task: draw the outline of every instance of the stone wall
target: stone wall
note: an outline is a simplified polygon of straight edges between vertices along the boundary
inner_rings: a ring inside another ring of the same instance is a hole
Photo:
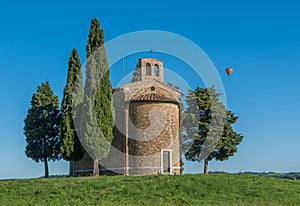
[[[77,176],[91,176],[93,173],[93,159],[86,153],[85,153],[82,159],[74,162],[74,175]]]
[[[129,127],[129,165],[130,169],[129,174],[161,174],[161,154],[162,150],[171,150],[172,162],[172,166],[180,170],[181,166],[180,144],[179,135],[179,125],[180,111],[178,105],[173,103],[145,102],[131,102],[129,108],[129,115],[132,123]],[[174,170],[172,173],[180,174],[180,171]]]

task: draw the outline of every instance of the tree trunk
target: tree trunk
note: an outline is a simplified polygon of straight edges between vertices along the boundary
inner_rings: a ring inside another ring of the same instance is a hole
[[[74,160],[70,160],[69,171],[69,176],[72,177],[74,176]]]
[[[94,176],[99,176],[99,166],[98,159],[95,159],[94,162],[93,175]]]
[[[49,176],[48,163],[47,158],[44,158],[44,162],[45,172],[45,178],[48,178]]]
[[[208,161],[206,158],[204,161],[204,174],[208,174]]]

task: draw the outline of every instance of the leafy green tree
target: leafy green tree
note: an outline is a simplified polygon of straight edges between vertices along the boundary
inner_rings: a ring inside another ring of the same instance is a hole
[[[218,94],[214,88],[207,88],[205,89],[197,87],[194,91],[190,91],[188,96],[185,98],[188,106],[187,110],[184,112],[182,120],[182,126],[184,131],[183,140],[183,149],[185,152],[186,159],[190,161],[200,161],[204,160],[204,174],[208,174],[208,162],[214,159],[221,161],[226,160],[236,152],[237,152],[237,147],[243,139],[242,135],[238,134],[233,130],[232,125],[237,121],[238,117],[234,115],[234,113],[226,110],[225,106],[220,102],[219,98],[220,94]]]
[[[99,161],[107,156],[113,136],[112,130],[114,125],[112,106],[112,88],[110,80],[110,73],[108,61],[104,44],[104,34],[103,29],[100,28],[100,22],[95,18],[92,20],[89,37],[86,48],[87,52],[86,74],[86,78],[83,109],[82,130],[81,134],[84,140],[85,149],[94,158],[94,176],[99,176]]]
[[[36,93],[34,93],[31,102],[31,106],[25,119],[24,133],[26,137],[27,144],[25,149],[25,153],[27,157],[32,159],[37,162],[43,162],[45,169],[45,178],[49,177],[48,162],[49,160],[55,161],[61,158],[59,146],[59,142],[60,122],[61,117],[59,107],[59,101],[57,96],[56,96],[51,88],[50,84],[47,80],[46,83],[42,83],[38,88]]]
[[[60,148],[62,155],[64,159],[70,162],[69,176],[73,176],[74,161],[78,161],[82,158],[84,154],[84,150],[81,144],[77,134],[80,134],[79,127],[80,117],[79,112],[82,104],[84,92],[83,89],[83,82],[82,67],[77,49],[73,49],[70,56],[68,63],[68,72],[67,83],[65,87],[61,110],[62,114],[61,124],[60,139]]]

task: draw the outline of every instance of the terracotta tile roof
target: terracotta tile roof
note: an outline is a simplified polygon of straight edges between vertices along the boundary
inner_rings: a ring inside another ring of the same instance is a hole
[[[174,99],[168,98],[161,94],[156,93],[152,92],[153,93],[148,93],[137,96],[135,96],[129,101],[157,101],[172,102],[176,102],[176,100]]]

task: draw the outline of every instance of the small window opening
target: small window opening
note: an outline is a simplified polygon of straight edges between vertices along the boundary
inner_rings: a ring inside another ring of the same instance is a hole
[[[159,76],[159,67],[156,63],[154,66],[154,76]]]
[[[148,62],[146,65],[146,75],[151,76],[151,66]]]

